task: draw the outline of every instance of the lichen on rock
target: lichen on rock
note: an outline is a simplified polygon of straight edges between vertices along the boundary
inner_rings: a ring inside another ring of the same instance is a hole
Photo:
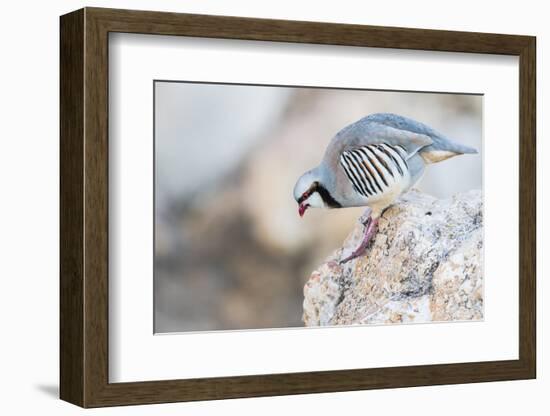
[[[308,326],[366,324],[476,320],[483,320],[483,204],[481,191],[471,191],[455,195],[449,199],[439,200],[414,189],[399,198],[380,218],[378,233],[364,255],[342,265],[338,261],[347,255],[358,245],[363,233],[363,226],[358,223],[339,249],[312,273],[304,288],[303,321]]]

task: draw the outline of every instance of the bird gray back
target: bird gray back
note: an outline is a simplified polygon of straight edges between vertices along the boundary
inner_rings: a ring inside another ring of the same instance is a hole
[[[447,152],[455,154],[468,154],[477,153],[476,149],[454,142],[432,128],[423,123],[411,119],[406,117],[390,113],[376,113],[368,116],[358,121],[358,123],[377,123],[394,128],[428,136],[432,139],[432,144],[427,146],[420,150],[420,153],[439,152]]]
[[[330,166],[336,166],[340,156],[344,151],[371,144],[385,143],[404,147],[410,158],[418,152],[426,163],[434,163],[459,154],[468,153],[478,153],[475,149],[452,141],[427,125],[399,115],[388,113],[377,113],[365,117],[345,127],[337,133],[328,146],[323,161]]]
[[[420,149],[433,143],[432,139],[426,135],[399,129],[379,123],[370,121],[365,118],[351,124],[339,131],[329,144],[325,154],[325,160],[331,164],[337,162],[341,154],[345,151],[364,146],[383,143],[395,146],[400,146],[404,148],[409,156],[414,154]]]

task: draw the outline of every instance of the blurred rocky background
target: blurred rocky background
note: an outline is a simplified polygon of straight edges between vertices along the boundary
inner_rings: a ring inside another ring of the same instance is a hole
[[[302,326],[303,287],[314,269],[343,242],[354,226],[363,209],[309,210],[301,220],[292,193],[294,183],[303,172],[318,164],[330,139],[342,127],[368,114],[378,112],[395,112],[426,123],[454,140],[477,148],[481,154],[454,158],[429,167],[418,188],[440,199],[455,193],[482,187],[482,96],[471,95],[414,93],[307,88],[291,88],[169,82],[155,82],[155,270],[154,274],[155,332],[198,331]]]

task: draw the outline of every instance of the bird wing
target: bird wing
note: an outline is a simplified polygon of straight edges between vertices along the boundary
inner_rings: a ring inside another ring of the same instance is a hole
[[[356,192],[366,197],[372,196],[383,193],[394,184],[402,181],[409,177],[409,168],[406,149],[400,145],[392,145],[385,143],[379,144],[370,144],[343,151],[340,157],[340,163],[346,176],[351,183]]]
[[[409,172],[409,166],[408,161],[421,149],[432,144],[432,139],[425,135],[363,119],[346,127],[337,134],[329,145],[325,157],[325,162],[334,169],[339,165],[357,193],[367,197],[381,194],[393,184],[403,181],[407,181],[413,172]]]

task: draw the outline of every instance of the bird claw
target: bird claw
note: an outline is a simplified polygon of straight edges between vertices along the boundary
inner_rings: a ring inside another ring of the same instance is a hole
[[[352,254],[344,259],[341,260],[340,259],[338,263],[340,266],[343,265],[348,262],[360,256],[360,254],[352,253]]]
[[[364,254],[366,251],[368,244],[365,245],[361,244],[357,249],[348,256],[345,258],[340,260],[338,264],[342,265]]]

